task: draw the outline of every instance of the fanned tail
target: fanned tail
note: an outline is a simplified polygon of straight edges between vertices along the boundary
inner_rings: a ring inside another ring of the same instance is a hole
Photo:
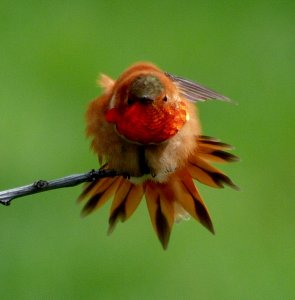
[[[121,176],[117,176],[112,178],[103,178],[92,182],[87,184],[86,185],[78,200],[79,201],[86,201],[81,213],[83,217],[84,216],[99,208],[111,198],[114,197],[111,207],[109,221],[109,226],[108,233],[110,234],[119,220],[123,222],[129,218],[133,213],[136,209],[140,202],[144,194],[144,192],[142,184],[136,185],[132,183],[127,179]]]
[[[167,183],[156,183],[151,181],[145,182],[145,194],[148,208],[153,227],[164,249],[167,248],[171,231],[174,223],[178,218],[179,208],[182,208],[182,215],[184,210],[203,225],[210,231],[214,233],[213,225],[206,207],[205,204],[197,190],[189,173],[186,169],[183,169],[172,175],[171,175]]]
[[[238,157],[226,151],[234,149],[233,147],[214,138],[206,136],[198,136],[198,147],[195,153],[189,158],[189,162],[186,168],[179,170],[174,174],[170,176],[168,182],[164,183],[156,183],[151,181],[145,182],[145,192],[147,204],[151,220],[155,231],[164,249],[166,249],[168,244],[170,235],[174,222],[182,218],[187,218],[187,213],[199,222],[211,232],[214,233],[214,228],[207,208],[193,181],[195,179],[207,185],[217,188],[222,188],[227,185],[237,190],[239,189],[232,181],[231,179],[218,169],[209,164],[210,162],[223,163],[239,161]]]
[[[192,177],[202,183],[215,188],[222,188],[227,185],[237,190],[239,190],[238,186],[233,183],[231,179],[218,169],[209,164],[209,162],[224,163],[231,162],[235,162],[240,161],[238,157],[232,154],[227,152],[226,150],[232,150],[233,147],[216,139],[206,136],[198,136],[198,146],[197,150],[189,159],[188,170]]]
[[[206,136],[199,136],[198,139],[198,153],[199,157],[209,161],[220,163],[236,162],[240,161],[238,157],[230,153],[226,152],[226,150],[232,150],[235,148],[234,147],[226,143],[224,143],[219,140],[212,137]]]
[[[110,213],[108,234],[113,231],[118,221],[126,221],[134,212],[138,206],[143,196],[145,195],[148,209],[153,227],[164,249],[168,246],[170,235],[174,222],[191,216],[198,221],[211,232],[214,233],[213,225],[208,210],[193,181],[195,179],[207,185],[217,188],[222,188],[227,185],[235,189],[239,189],[231,180],[231,179],[218,169],[209,164],[211,162],[222,163],[238,161],[238,157],[226,151],[231,150],[231,146],[216,139],[206,136],[198,136],[198,148],[190,157],[187,166],[170,175],[166,183],[159,183],[149,180],[141,184],[134,184],[127,179],[121,176],[117,176],[112,178],[103,178],[87,184],[79,198],[80,201],[87,201],[82,211],[82,215],[86,215],[99,208],[109,199],[113,197]],[[106,164],[103,168],[107,168]]]
[[[82,210],[81,215],[85,216],[94,211],[94,210],[99,208],[109,200],[116,192],[119,187],[122,183],[122,177],[114,177],[112,178],[104,178],[97,180],[85,185],[85,187],[78,200],[79,202],[85,200],[87,201]]]

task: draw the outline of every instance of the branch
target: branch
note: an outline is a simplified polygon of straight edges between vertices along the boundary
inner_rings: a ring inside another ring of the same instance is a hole
[[[4,205],[8,206],[13,199],[33,194],[47,191],[62,188],[68,187],[72,187],[80,184],[84,182],[90,182],[101,178],[119,176],[123,174],[118,174],[113,170],[101,169],[99,170],[93,170],[89,172],[82,174],[76,174],[49,181],[43,180],[38,180],[32,184],[3,191],[0,191],[0,203]]]

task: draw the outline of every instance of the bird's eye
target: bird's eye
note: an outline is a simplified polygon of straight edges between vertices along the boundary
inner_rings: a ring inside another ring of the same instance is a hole
[[[166,95],[163,97],[163,101],[166,102],[167,102],[168,99]]]
[[[134,102],[135,101],[130,98],[128,98],[127,103],[128,105],[132,105]]]

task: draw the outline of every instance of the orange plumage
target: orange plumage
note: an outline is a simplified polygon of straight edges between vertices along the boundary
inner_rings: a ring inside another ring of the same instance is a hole
[[[147,63],[139,63],[130,67],[115,81],[105,75],[101,75],[100,84],[104,90],[102,95],[90,103],[86,116],[87,124],[87,135],[92,138],[92,146],[104,168],[114,169],[120,174],[128,174],[129,177],[117,176],[113,178],[104,178],[87,184],[79,199],[87,201],[82,213],[87,214],[100,207],[109,199],[113,197],[109,221],[109,233],[113,230],[118,220],[125,221],[133,214],[144,195],[154,229],[164,248],[167,247],[170,235],[174,222],[190,215],[212,232],[215,232],[207,209],[193,181],[195,179],[203,183],[216,188],[222,188],[224,184],[237,188],[228,177],[208,162],[215,162],[219,163],[237,161],[237,157],[225,151],[232,149],[229,145],[212,138],[201,135],[201,129],[193,101],[202,101],[210,99],[229,101],[227,97],[223,96],[196,83],[164,72],[154,65]]]

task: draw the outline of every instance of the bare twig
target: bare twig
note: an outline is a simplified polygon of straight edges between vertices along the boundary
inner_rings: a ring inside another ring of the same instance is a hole
[[[107,177],[113,177],[119,175],[113,170],[102,169],[98,170],[93,170],[89,172],[81,174],[76,174],[49,181],[43,180],[38,180],[32,184],[3,191],[0,192],[0,203],[4,205],[9,205],[12,200],[16,198],[25,196],[50,190],[68,187],[72,187],[80,184],[84,182],[90,182],[100,178]]]

